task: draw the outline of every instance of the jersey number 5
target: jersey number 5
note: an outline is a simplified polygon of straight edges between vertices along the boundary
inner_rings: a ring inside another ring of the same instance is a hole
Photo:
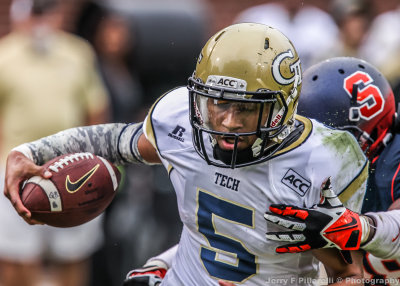
[[[215,226],[215,217],[227,222],[241,225],[250,228],[254,228],[254,210],[220,198],[208,192],[198,189],[198,204],[197,215],[198,229],[206,238],[208,242],[209,246],[202,246],[200,254],[203,264],[210,275],[216,278],[222,279],[234,282],[241,282],[249,278],[257,272],[256,256],[249,252],[241,241],[218,232]],[[229,261],[226,257],[230,257]]]

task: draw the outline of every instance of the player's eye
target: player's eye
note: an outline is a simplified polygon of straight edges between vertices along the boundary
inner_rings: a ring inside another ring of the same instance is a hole
[[[253,112],[258,110],[258,104],[254,103],[234,102],[226,100],[221,100],[213,99],[213,105],[219,109],[224,110],[231,108],[235,111],[242,112]]]
[[[230,102],[226,100],[221,100],[213,99],[212,102],[214,107],[218,108],[220,110],[226,110],[228,109],[232,106],[232,102]]]
[[[237,106],[237,110],[241,112],[253,112],[258,110],[258,105],[254,103],[238,103]]]
[[[213,99],[213,104],[216,105],[221,106],[230,104],[233,103],[227,100],[223,100]]]

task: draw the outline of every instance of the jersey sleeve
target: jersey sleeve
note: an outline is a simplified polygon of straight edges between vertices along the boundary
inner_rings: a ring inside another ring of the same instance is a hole
[[[155,148],[163,159],[167,153],[179,152],[184,149],[193,148],[191,134],[191,127],[189,117],[188,90],[184,87],[180,87],[168,92],[159,98],[153,105],[144,121],[144,125],[143,129],[146,137]]]
[[[331,176],[332,187],[345,206],[355,212],[360,212],[363,202],[366,190],[368,175],[368,170],[369,162],[360,147],[354,136],[350,133],[346,131],[331,129],[325,127],[320,123],[313,121],[313,126],[315,137],[317,138],[316,143],[312,146],[313,150],[309,159],[307,168],[314,182],[314,187],[321,188],[322,182]]]
[[[365,156],[354,136],[347,132],[340,131],[340,136],[335,141],[336,146],[344,146],[338,148],[343,148],[342,158],[339,158],[341,171],[338,174],[337,180],[341,180],[346,177],[353,177],[348,180],[344,180],[344,184],[338,191],[338,196],[339,198],[347,208],[359,213],[361,210],[367,185],[369,161]]]

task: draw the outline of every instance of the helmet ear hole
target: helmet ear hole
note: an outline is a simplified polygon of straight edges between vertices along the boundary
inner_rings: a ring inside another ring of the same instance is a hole
[[[265,39],[264,48],[265,50],[269,48],[269,39],[267,38]]]

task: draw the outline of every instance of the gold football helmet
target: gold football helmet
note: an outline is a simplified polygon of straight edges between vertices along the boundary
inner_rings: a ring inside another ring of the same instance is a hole
[[[282,147],[284,141],[293,129],[296,109],[301,87],[301,64],[297,53],[289,39],[276,29],[265,25],[252,23],[243,23],[230,26],[220,31],[210,38],[200,53],[195,71],[188,81],[188,86],[190,97],[190,117],[193,130],[193,140],[195,148],[202,158],[212,165],[232,168],[245,166],[267,160]]]

